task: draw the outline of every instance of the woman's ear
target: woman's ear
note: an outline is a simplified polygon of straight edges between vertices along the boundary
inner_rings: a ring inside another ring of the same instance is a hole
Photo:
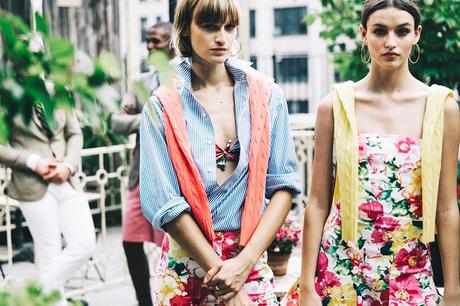
[[[188,28],[184,30],[182,36],[185,37],[189,37],[190,35],[190,27],[188,27]]]
[[[421,35],[422,29],[422,25],[419,25],[415,30],[415,37],[416,35],[414,42],[414,44],[418,43],[419,40]]]
[[[361,23],[359,29],[359,30],[361,38],[362,43],[363,45],[367,45],[367,39],[366,34],[367,36],[367,31]]]

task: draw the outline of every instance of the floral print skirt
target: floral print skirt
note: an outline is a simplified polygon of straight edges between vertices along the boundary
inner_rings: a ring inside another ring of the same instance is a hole
[[[165,235],[162,246],[162,253],[157,274],[158,278],[157,287],[155,291],[155,305],[187,306],[194,305],[224,305],[216,296],[213,290],[203,284],[203,280],[206,273],[187,253],[183,248],[168,235]],[[244,289],[255,305],[278,305],[273,286],[273,274],[267,263],[267,254],[265,252],[256,264],[254,268],[251,272],[244,287]],[[216,237],[213,246],[218,255],[224,260],[234,257],[241,251],[239,244],[239,232],[216,232]]]

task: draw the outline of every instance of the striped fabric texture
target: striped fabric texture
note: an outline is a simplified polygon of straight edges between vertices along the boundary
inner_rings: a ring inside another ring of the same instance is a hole
[[[215,139],[212,123],[206,110],[194,96],[191,87],[191,60],[187,58],[177,65],[179,79],[178,90],[181,100],[192,154],[203,182],[211,211],[214,231],[232,231],[240,229],[242,210],[247,188],[250,133],[249,89],[245,71],[249,68],[249,63],[233,59],[226,60],[226,67],[235,81],[234,89],[236,121],[241,150],[238,164],[233,174],[222,184],[218,185],[216,179]],[[144,214],[154,225],[161,228],[184,212],[190,212],[190,206],[181,195],[177,178],[181,174],[175,172],[166,146],[163,119],[163,112],[160,102],[153,98],[149,102],[155,111],[158,120],[151,120],[145,108],[143,112],[140,133],[141,149],[140,177],[141,203]],[[286,101],[278,86],[273,85],[269,106],[270,128],[270,154],[265,192],[265,197],[269,199],[277,189],[290,189],[294,195],[300,192],[301,185],[297,170],[294,146],[289,126]],[[266,206],[262,205],[262,212]]]

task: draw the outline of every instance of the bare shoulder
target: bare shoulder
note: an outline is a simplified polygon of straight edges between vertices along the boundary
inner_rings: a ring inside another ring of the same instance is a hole
[[[413,78],[412,81],[411,87],[413,91],[423,93],[428,94],[429,90],[430,90],[430,86],[415,78]]]
[[[459,106],[455,99],[450,96],[446,99],[444,108],[445,110],[445,114],[448,115],[452,115],[459,114]]]
[[[332,93],[328,93],[325,97],[323,97],[318,106],[318,114],[323,113],[332,112],[333,108],[333,102]]]
[[[446,100],[444,105],[445,129],[448,133],[449,131],[453,133],[454,133],[454,135],[459,133],[460,127],[460,115],[459,106],[455,100],[451,97],[449,96]]]
[[[319,129],[320,132],[325,131],[332,130],[333,128],[333,121],[334,123],[333,114],[333,101],[332,94],[330,93],[324,97],[320,102],[318,106],[317,114],[316,119],[316,129],[317,133]]]

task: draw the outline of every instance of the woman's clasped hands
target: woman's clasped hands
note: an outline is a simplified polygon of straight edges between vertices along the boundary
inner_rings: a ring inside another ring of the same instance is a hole
[[[210,269],[207,273],[204,279],[204,282],[208,287],[213,289],[218,297],[229,306],[240,306],[253,305],[252,301],[245,292],[243,287],[248,277],[256,262],[251,256],[247,256],[241,253],[238,256],[221,262]]]

